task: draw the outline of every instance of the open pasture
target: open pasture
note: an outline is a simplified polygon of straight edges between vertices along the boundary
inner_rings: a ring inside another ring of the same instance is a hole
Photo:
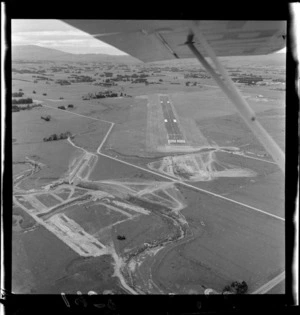
[[[25,173],[26,172],[31,170],[31,166],[27,163],[14,163],[13,166],[13,176],[17,176]]]
[[[171,222],[162,216],[152,214],[150,215],[143,215],[135,217],[133,220],[128,220],[117,225],[113,226],[111,231],[112,239],[114,240],[116,251],[121,254],[130,256],[143,247],[145,243],[151,244],[155,243],[159,243],[159,241],[164,240],[175,233],[175,229]],[[117,240],[117,235],[123,235],[127,238],[121,241]]]
[[[193,234],[193,239],[181,245],[175,246],[172,250],[159,253],[157,258],[157,262],[154,266],[154,271],[153,275],[156,281],[168,283],[175,291],[189,283],[200,284],[204,287],[212,288],[220,292],[225,286],[235,280],[248,282],[250,292],[273,278],[284,270],[284,223],[276,219],[215,197],[200,193],[179,185],[179,190],[188,201],[188,205],[182,212],[186,219]]]
[[[27,233],[13,233],[12,246],[12,272],[14,276],[12,280],[13,293],[20,294],[32,294],[49,293],[48,289],[57,279],[67,276],[65,267],[72,261],[79,258],[77,254],[57,238],[54,234],[50,232],[42,226],[38,226],[35,230]],[[60,291],[56,291],[55,293],[60,293]]]
[[[24,161],[27,156],[38,162],[42,163],[43,165],[39,171],[28,178],[27,178],[20,183],[19,187],[26,190],[33,188],[38,188],[42,185],[48,184],[53,181],[57,180],[67,172],[69,168],[69,164],[76,155],[81,154],[82,150],[76,149],[65,140],[60,141],[46,142],[36,143],[15,145],[13,152],[13,158],[17,161]]]
[[[129,216],[114,210],[101,203],[89,202],[84,204],[78,205],[74,205],[64,210],[65,215],[72,219],[76,222],[88,233],[94,235],[101,231],[100,230],[125,219],[128,219]]]
[[[12,211],[13,215],[21,216],[22,220],[20,223],[20,227],[24,230],[32,228],[36,223],[37,222],[20,207],[16,205],[13,205],[13,207]]]
[[[90,120],[87,118],[70,114],[66,111],[54,109],[47,107],[39,107],[31,110],[27,110],[15,113],[14,113],[12,122],[13,128],[12,132],[13,136],[16,140],[15,144],[43,142],[43,138],[55,134],[59,135],[67,131],[71,132],[74,135],[89,131]],[[51,115],[50,121],[44,121],[40,116],[46,116]]]
[[[36,194],[35,197],[36,198],[43,204],[47,207],[53,207],[59,204],[60,204],[60,200],[56,199],[52,194]]]
[[[148,173],[127,164],[124,164],[104,156],[99,156],[97,164],[96,164],[92,173],[89,179],[92,181],[102,180],[117,179],[122,179],[126,178],[131,179],[146,180],[150,180],[162,181],[161,177],[154,174]],[[113,155],[113,157],[116,156],[118,155]]]
[[[184,93],[180,92],[170,94],[172,102],[176,109],[176,110],[180,117],[192,118],[198,120],[223,116],[236,113],[236,110],[224,93],[220,90],[211,88],[204,91]],[[245,93],[242,87],[242,93],[249,101],[249,103],[253,110],[258,113],[271,109],[284,107],[284,94],[277,91],[271,91],[257,87],[250,88],[246,88]],[[256,97],[256,95],[266,95],[268,102],[262,101]]]
[[[237,114],[221,116],[210,119],[206,119],[196,120],[198,127],[207,139],[219,146],[232,146],[237,147],[242,151],[262,157],[272,159],[266,151],[243,121]],[[285,116],[282,112],[282,109],[272,109],[258,114],[258,119],[282,149],[285,149]],[[275,111],[276,117],[274,114]]]
[[[70,196],[71,193],[72,195],[72,190],[68,188],[64,187],[63,188],[59,188],[54,191],[55,194],[64,200],[68,199]]]
[[[66,275],[57,279],[50,284],[46,284],[42,287],[40,287],[40,292],[48,294],[59,294],[64,291],[67,294],[72,294],[77,295],[78,287],[83,294],[93,291],[99,294],[105,294],[105,292],[112,292],[116,294],[124,294],[124,291],[119,287],[117,278],[113,276],[114,272],[113,267],[113,262],[111,256],[107,255],[102,255],[104,256],[89,258],[90,259],[83,258],[75,259],[66,265]]]

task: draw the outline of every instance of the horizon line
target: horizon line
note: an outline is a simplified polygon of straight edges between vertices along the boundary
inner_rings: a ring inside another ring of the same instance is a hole
[[[124,52],[120,53],[122,54],[106,53],[96,53],[98,52],[90,53],[73,53],[61,50],[61,49],[54,48],[50,47],[42,46],[35,44],[13,44],[10,46],[34,46],[43,48],[56,50],[64,53],[76,55],[101,55],[120,56],[129,56],[133,58],[137,58],[131,55]],[[286,54],[286,47],[276,52],[274,52],[268,55],[277,54]],[[240,57],[253,56],[259,56],[257,55],[239,55]],[[231,57],[229,56],[222,56],[225,57]],[[231,56],[234,57],[238,57],[236,56]],[[185,58],[181,58],[179,59],[183,59]],[[220,57],[222,57],[221,55]]]

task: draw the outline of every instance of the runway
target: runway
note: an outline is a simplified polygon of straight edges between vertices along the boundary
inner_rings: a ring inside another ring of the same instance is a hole
[[[169,144],[174,143],[185,143],[185,140],[183,135],[179,127],[179,125],[175,116],[169,100],[168,96],[160,96],[160,102],[162,107],[164,119],[164,121],[168,136],[168,142]]]

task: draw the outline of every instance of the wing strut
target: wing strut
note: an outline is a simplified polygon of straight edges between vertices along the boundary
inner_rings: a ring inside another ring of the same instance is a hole
[[[192,27],[191,33],[188,37],[186,44],[195,56],[214,79],[219,86],[231,101],[236,108],[240,115],[253,133],[278,165],[284,174],[285,168],[285,155],[282,150],[257,120],[254,112],[236,87],[225,69],[219,61],[210,45],[209,45],[197,26],[196,25]],[[202,47],[211,59],[216,69],[216,70],[211,66],[197,49],[194,44],[193,39],[196,36]]]

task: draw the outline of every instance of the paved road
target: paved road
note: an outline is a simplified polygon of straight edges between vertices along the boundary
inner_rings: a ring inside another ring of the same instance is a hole
[[[168,96],[160,96],[160,100],[162,108],[165,121],[165,125],[168,133],[168,139],[171,140],[184,140],[184,137],[180,129],[176,118],[173,112],[173,110],[170,104]]]
[[[258,289],[251,293],[254,294],[264,294],[271,290],[271,289],[277,285],[285,279],[285,271],[283,272],[274,278],[270,281],[265,284]]]

